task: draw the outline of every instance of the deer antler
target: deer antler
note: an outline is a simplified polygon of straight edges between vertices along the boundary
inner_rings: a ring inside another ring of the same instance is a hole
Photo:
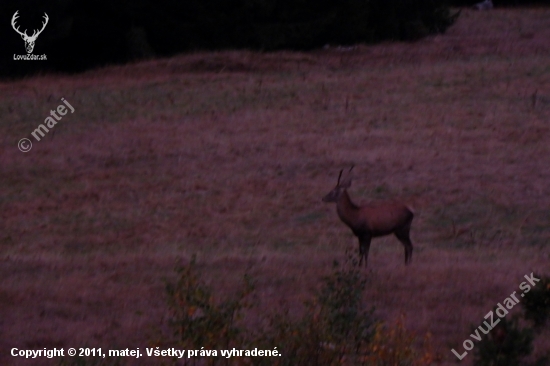
[[[14,30],[19,34],[24,37],[28,37],[26,33],[26,29],[24,33],[20,31],[19,32],[19,27],[16,27],[16,20],[19,16],[18,15],[18,11],[16,11],[13,16],[11,22],[11,24]]]
[[[45,20],[42,24],[42,29],[38,31],[36,30],[34,31],[32,36],[30,37],[33,38],[37,38],[39,34],[43,31],[48,23],[49,19],[48,15],[45,12],[44,15]]]
[[[16,11],[13,16],[11,22],[13,29],[25,39],[29,39],[32,40],[36,39],[45,28],[48,23],[49,19],[48,14],[44,13],[45,22],[44,20],[42,24],[42,29],[38,30],[34,30],[33,34],[30,36],[27,35],[26,30],[23,32],[20,31],[18,26],[16,26],[16,20],[19,16],[17,11]]]
[[[345,185],[351,183],[352,177],[352,173],[351,173],[354,167],[354,163],[344,177],[342,184],[343,185]]]
[[[340,182],[341,177],[343,172],[343,169],[341,170],[340,171],[338,178],[337,184],[341,183]]]

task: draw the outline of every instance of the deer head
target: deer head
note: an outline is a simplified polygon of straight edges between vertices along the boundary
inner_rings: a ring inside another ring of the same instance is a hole
[[[11,24],[14,30],[19,34],[20,34],[25,43],[26,53],[32,53],[37,38],[45,28],[47,24],[49,19],[46,13],[44,13],[45,20],[42,25],[42,29],[38,30],[34,30],[32,36],[28,36],[26,32],[19,31],[19,27],[16,27],[16,20],[18,17],[18,11],[16,11],[12,17]]]
[[[337,202],[340,197],[344,190],[345,190],[351,186],[351,172],[355,165],[352,165],[345,178],[341,181],[343,170],[340,171],[338,179],[337,184],[334,189],[329,192],[322,200],[324,202]]]

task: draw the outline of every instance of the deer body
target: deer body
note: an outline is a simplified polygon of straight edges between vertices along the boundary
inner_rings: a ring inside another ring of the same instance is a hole
[[[328,194],[323,199],[324,202],[336,202],[338,216],[352,231],[359,241],[360,265],[365,259],[365,266],[367,265],[368,255],[371,239],[375,237],[385,236],[393,233],[397,238],[405,247],[405,264],[411,263],[413,247],[409,236],[410,228],[414,215],[411,209],[404,204],[397,202],[384,202],[360,206],[353,203],[347,191],[351,184],[351,177],[340,183],[342,172],[341,170],[337,186]]]

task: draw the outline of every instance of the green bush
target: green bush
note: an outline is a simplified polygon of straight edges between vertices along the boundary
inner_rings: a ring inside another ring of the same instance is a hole
[[[404,326],[404,317],[402,316],[391,326],[385,326],[381,323],[377,324],[374,334],[366,354],[361,360],[361,364],[372,366],[423,366],[430,365],[441,362],[441,356],[434,353],[431,346],[431,334],[428,333],[424,338],[421,353],[415,348],[416,336],[412,333],[407,331]]]
[[[319,305],[319,316],[324,323],[324,328],[327,329],[327,342],[334,342],[338,344],[347,344],[353,349],[358,349],[368,342],[372,334],[372,315],[374,308],[369,311],[364,310],[362,299],[366,283],[362,269],[354,258],[351,258],[352,253],[348,253],[348,258],[344,265],[340,266],[336,260],[333,264],[333,272],[322,279],[322,286],[316,297],[316,301]]]
[[[541,330],[547,319],[550,312],[550,278],[535,274],[532,276],[541,280],[524,295],[521,303],[524,311],[522,317],[517,314],[513,316],[509,320],[506,318],[500,318],[498,323],[481,341],[476,347],[474,353],[474,366],[518,366],[520,365],[539,366],[547,365],[550,360],[550,354],[542,356],[532,363],[528,364],[525,360],[530,356],[533,349],[533,343],[535,331]],[[534,329],[527,327],[520,327],[518,324],[520,320],[532,321]]]
[[[365,287],[365,276],[349,252],[346,260],[342,265],[335,262],[331,274],[321,279],[321,286],[310,301],[306,302],[304,315],[297,319],[290,316],[287,306],[265,318],[264,325],[258,329],[247,327],[245,321],[240,321],[252,307],[251,299],[254,288],[251,279],[245,275],[244,288],[230,299],[214,298],[212,289],[201,280],[195,258],[187,265],[177,267],[178,279],[173,283],[168,283],[166,289],[170,314],[168,323],[171,334],[158,341],[154,345],[176,347],[180,349],[218,349],[218,357],[209,357],[200,361],[210,365],[233,364],[262,366],[305,365],[376,365],[382,366],[405,365],[430,365],[435,358],[427,347],[418,353],[413,345],[415,337],[404,329],[402,321],[393,327],[374,322],[373,309],[365,310],[362,299]],[[249,350],[254,348],[272,350],[276,348],[280,357],[241,357],[228,359],[221,357],[221,349]],[[183,359],[184,362],[197,362],[193,360]]]
[[[170,313],[169,324],[173,332],[171,342],[184,349],[221,349],[230,349],[231,347],[243,345],[244,335],[242,328],[236,323],[242,316],[242,310],[251,306],[247,299],[254,287],[249,277],[245,275],[245,285],[243,289],[237,292],[234,298],[216,302],[211,289],[201,281],[196,266],[196,258],[193,256],[189,264],[177,267],[178,279],[176,283],[167,283],[166,290],[168,297],[168,304]]]
[[[532,321],[536,329],[539,330],[545,325],[550,315],[550,277],[545,277],[535,274],[534,275],[535,278],[539,278],[540,282],[536,284],[536,286],[532,287],[529,292],[525,293],[521,303],[524,310],[525,316],[526,319]]]
[[[509,319],[504,318],[500,318],[500,322],[475,346],[474,357],[474,366],[518,366],[523,365],[522,360],[532,352],[532,343],[534,338],[532,330],[525,328],[521,329],[518,325],[518,316]]]
[[[282,355],[278,360],[262,359],[253,360],[253,365],[294,365],[301,364],[340,365],[345,360],[358,360],[367,353],[370,341],[374,333],[373,309],[365,311],[362,303],[362,299],[365,286],[365,279],[360,267],[349,252],[347,259],[343,265],[334,261],[332,273],[322,279],[321,287],[314,297],[312,301],[306,302],[306,311],[304,316],[296,321],[291,320],[287,311],[282,314],[273,315],[266,330],[258,335],[261,344],[268,348],[276,344]]]

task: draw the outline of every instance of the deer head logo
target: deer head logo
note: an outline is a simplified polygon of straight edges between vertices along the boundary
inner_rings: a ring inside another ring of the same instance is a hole
[[[27,36],[26,30],[23,32],[19,31],[19,27],[16,27],[16,20],[19,16],[17,10],[12,17],[11,24],[14,30],[19,34],[20,34],[25,43],[26,53],[32,53],[34,48],[36,39],[41,33],[47,25],[49,19],[46,13],[44,13],[44,18],[45,20],[42,25],[42,29],[38,30],[34,30],[32,36]]]

